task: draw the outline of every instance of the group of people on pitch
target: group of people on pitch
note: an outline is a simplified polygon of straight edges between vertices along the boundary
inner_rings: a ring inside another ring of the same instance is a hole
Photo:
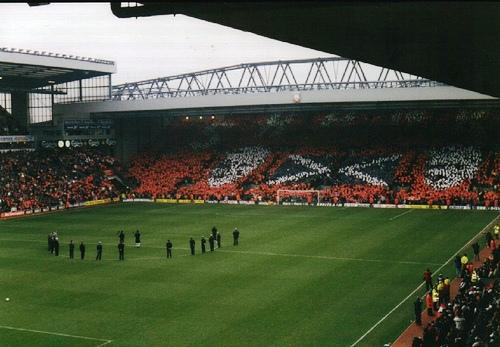
[[[48,249],[51,254],[59,255],[59,240],[57,232],[53,232],[48,235]],[[119,260],[124,260],[125,242],[125,235],[122,229],[118,234],[119,238],[118,250],[119,252]],[[96,260],[101,260],[102,256],[103,246],[102,241],[98,241],[96,248]],[[80,255],[80,259],[84,261],[86,250],[86,246],[82,240],[79,246]],[[74,258],[75,245],[72,239],[69,244],[69,258],[72,259]],[[138,229],[134,234],[135,240],[135,246],[140,247],[141,243],[140,239],[141,235]]]
[[[221,234],[218,232],[216,227],[214,226],[211,231],[211,233],[208,238],[209,248],[212,253],[215,249],[215,243],[217,244],[217,248],[221,248],[222,246]],[[233,235],[233,245],[236,246],[239,244],[239,237],[240,233],[238,229],[235,227],[232,233]],[[196,244],[195,240],[191,237],[189,241],[189,244],[191,255],[195,255],[195,248]],[[201,238],[201,252],[202,254],[206,252],[206,246],[207,240],[203,235]],[[167,251],[167,257],[170,258],[172,257],[171,251],[172,247],[172,244],[170,240],[168,240],[166,245]]]
[[[222,248],[222,238],[216,227],[214,226],[208,240],[210,251],[214,251],[216,243],[218,248]],[[51,254],[59,255],[59,240],[57,232],[53,232],[48,235],[48,249]],[[119,260],[124,260],[125,242],[125,234],[123,230],[118,232],[119,241],[118,246],[119,256]],[[99,241],[96,247],[96,260],[101,260],[103,247],[102,241]],[[169,239],[166,244],[167,258],[172,258],[173,243]],[[239,244],[239,237],[240,233],[238,229],[234,228],[233,233],[233,245],[236,246]],[[136,248],[141,246],[141,234],[139,230],[134,233],[135,243]],[[81,260],[85,259],[86,246],[82,240],[79,247]],[[74,256],[75,244],[74,244],[72,239],[69,244],[69,258],[73,260]],[[195,255],[195,240],[191,237],[189,241],[190,251],[191,249],[191,255]],[[205,254],[207,240],[203,235],[201,241],[201,252]]]

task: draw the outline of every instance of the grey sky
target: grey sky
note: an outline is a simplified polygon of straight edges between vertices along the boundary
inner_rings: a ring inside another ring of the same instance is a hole
[[[242,63],[272,60],[310,58],[333,56],[326,53],[286,43],[181,15],[120,19],[112,14],[109,3],[52,3],[46,6],[30,7],[25,3],[0,4],[0,47],[10,47],[45,51],[113,60],[117,63],[118,72],[114,76],[114,84]]]

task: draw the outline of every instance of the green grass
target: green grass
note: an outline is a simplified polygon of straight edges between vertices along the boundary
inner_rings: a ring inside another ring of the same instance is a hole
[[[416,210],[390,221],[405,210],[398,209],[327,208],[207,205],[185,205],[122,204],[103,207],[81,209],[0,222],[0,325],[42,331],[95,338],[95,340],[0,328],[1,346],[96,346],[111,340],[106,346],[349,346],[420,284],[422,272],[428,266],[435,270],[499,214],[495,212]],[[412,298],[360,342],[358,346],[380,346],[395,339],[412,318]],[[217,226],[223,237],[223,248],[212,253],[200,254],[200,236],[207,236],[213,224]],[[59,232],[62,247],[59,258],[47,253],[47,234],[55,229]],[[86,259],[80,262],[78,249],[73,260],[68,259],[67,245],[70,239],[87,243]],[[118,229],[126,230],[125,262],[119,262],[116,244]],[[168,238],[174,243],[174,259],[166,260],[164,245]],[[104,243],[103,262],[95,262],[95,245],[100,240]],[[143,246],[139,249],[132,248],[135,228],[141,229]],[[236,226],[241,232],[240,246],[232,247],[231,231]],[[188,254],[188,239],[192,236],[196,239],[197,254],[193,257]],[[441,271],[451,275],[451,266]]]

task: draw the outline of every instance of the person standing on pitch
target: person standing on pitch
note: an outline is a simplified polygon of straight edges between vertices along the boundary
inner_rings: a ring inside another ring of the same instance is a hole
[[[58,256],[59,254],[59,240],[57,236],[54,239],[54,246],[55,256]]]
[[[238,245],[239,239],[239,234],[240,234],[237,228],[235,227],[234,231],[233,232],[233,245],[236,246]]]
[[[169,239],[166,244],[167,259],[168,258],[172,258],[172,249],[173,245],[171,241]]]
[[[124,260],[124,254],[125,244],[122,242],[121,241],[118,245],[119,255],[119,260]]]
[[[195,255],[195,240],[191,237],[189,241],[190,248],[191,252],[191,255]]]
[[[100,262],[102,255],[102,250],[103,248],[102,243],[100,240],[97,245],[97,251],[96,260],[99,260]]]
[[[49,233],[48,236],[48,251],[52,253],[53,251],[52,233]]]
[[[72,259],[74,258],[74,250],[75,244],[74,246],[73,240],[71,240],[69,246],[69,258]]]
[[[213,239],[215,240],[217,235],[217,228],[215,226],[211,229],[213,230],[211,231]]]
[[[214,238],[212,234],[209,237],[208,241],[209,243],[210,251],[213,252],[214,250]]]
[[[79,248],[81,255],[81,260],[84,260],[85,252],[85,246],[83,242],[84,241],[82,241],[79,247]]]
[[[217,247],[220,248],[221,248],[221,235],[218,231],[216,237],[217,243]]]
[[[53,254],[55,249],[55,236],[53,231],[50,235],[50,253]]]
[[[201,250],[202,254],[206,252],[206,240],[203,235],[201,238]]]
[[[134,234],[135,238],[135,243],[136,247],[140,247],[141,243],[140,238],[141,235],[138,229]]]
[[[123,230],[121,230],[119,234],[119,241],[120,243],[124,243],[125,235]]]

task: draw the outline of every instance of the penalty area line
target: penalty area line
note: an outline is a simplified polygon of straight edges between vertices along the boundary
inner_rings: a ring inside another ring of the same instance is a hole
[[[97,338],[90,337],[84,336],[74,335],[62,333],[52,332],[37,330],[22,328],[20,328],[9,326],[0,325],[0,329],[14,330],[17,331],[30,332],[57,336],[75,338],[95,341],[102,342],[95,347],[101,347],[111,343],[113,340]]]
[[[423,282],[406,297],[385,315],[377,322],[365,333],[353,343],[350,347],[354,347],[360,342],[379,325],[390,315],[395,311],[402,305],[421,288],[422,288],[425,282]],[[464,249],[482,233],[490,227],[490,225],[494,224],[499,216],[498,214],[493,220],[488,223],[485,227],[463,246],[456,252],[443,264],[439,268],[433,272],[433,277],[437,273],[454,259],[456,255],[460,253]]]

